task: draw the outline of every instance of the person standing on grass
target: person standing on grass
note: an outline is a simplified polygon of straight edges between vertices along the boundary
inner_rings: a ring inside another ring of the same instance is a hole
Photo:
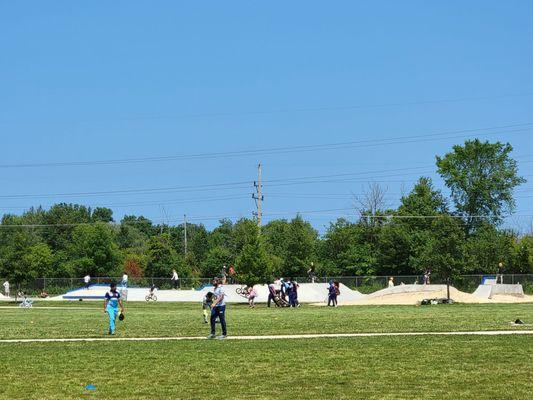
[[[250,285],[248,288],[247,292],[248,302],[250,308],[254,308],[255,306],[254,301],[255,297],[256,299],[257,293],[255,290],[253,285]]]
[[[338,282],[336,282],[330,281],[330,284],[328,290],[328,306],[338,307],[337,306],[337,297],[340,292],[338,286],[339,286]]]
[[[90,284],[91,278],[89,274],[87,274],[84,278],[85,289],[88,290],[90,286]]]
[[[172,273],[171,279],[173,286],[173,288],[176,289],[178,288],[179,278],[179,277],[176,270],[174,269],[173,268]]]
[[[109,320],[109,335],[115,335],[116,319],[119,314],[119,307],[122,314],[124,309],[120,294],[117,290],[115,283],[110,283],[110,290],[105,294],[104,307],[104,312],[108,314]]]
[[[204,317],[204,322],[208,324],[208,316],[211,312],[212,306],[214,299],[214,293],[209,291],[204,297],[202,304],[203,313]]]
[[[213,281],[214,289],[214,294],[215,300],[211,312],[210,324],[211,326],[211,332],[207,339],[214,339],[216,336],[215,332],[216,324],[216,319],[219,319],[222,330],[222,334],[217,339],[225,339],[227,336],[227,332],[225,316],[226,305],[225,302],[225,292],[221,282],[218,278]]]
[[[291,278],[289,282],[288,294],[289,302],[290,307],[299,307],[298,296],[298,290],[299,286],[297,282],[292,278]]]
[[[269,293],[267,301],[267,307],[269,308],[271,307],[271,303],[273,300],[275,304],[276,288],[275,284],[270,281],[267,286],[268,286]]]
[[[10,285],[8,280],[6,280],[3,284],[4,289],[4,293],[6,297],[10,297]]]

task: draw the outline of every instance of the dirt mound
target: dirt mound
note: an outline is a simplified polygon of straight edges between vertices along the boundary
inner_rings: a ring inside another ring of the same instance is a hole
[[[423,299],[440,298],[447,298],[447,292],[446,285],[401,285],[375,292],[362,299],[351,301],[343,301],[339,297],[339,305],[414,305],[419,304]],[[485,303],[504,303],[533,302],[533,296],[528,296],[520,297],[508,295],[494,295],[491,299],[479,297],[469,293],[462,292],[453,287],[450,287],[450,296],[455,302],[476,304]]]

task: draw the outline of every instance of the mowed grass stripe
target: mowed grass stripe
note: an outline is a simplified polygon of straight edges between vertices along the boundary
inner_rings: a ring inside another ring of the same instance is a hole
[[[302,339],[337,338],[385,337],[400,336],[484,336],[511,335],[533,335],[533,330],[517,330],[515,331],[467,331],[445,332],[400,332],[378,333],[355,333],[333,334],[311,334],[277,335],[235,336],[228,336],[225,340],[279,340]],[[99,338],[59,338],[37,339],[8,339],[0,340],[0,343],[28,343],[81,342],[118,341],[135,341],[139,342],[146,341],[171,341],[194,340],[209,340],[205,337],[141,337],[135,338],[121,337],[101,337]]]

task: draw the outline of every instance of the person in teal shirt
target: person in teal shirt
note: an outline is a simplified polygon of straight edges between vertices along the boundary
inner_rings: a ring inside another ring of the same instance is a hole
[[[119,307],[122,314],[124,309],[120,294],[117,290],[115,282],[110,284],[110,289],[105,295],[104,308],[104,312],[108,314],[109,318],[109,334],[114,335],[115,333],[116,319],[119,314]]]

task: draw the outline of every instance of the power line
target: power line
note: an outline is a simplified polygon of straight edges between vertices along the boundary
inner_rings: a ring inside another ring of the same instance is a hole
[[[529,131],[533,126],[533,122],[480,128],[447,131],[438,133],[434,133],[376,139],[367,139],[355,141],[310,145],[288,146],[246,150],[221,152],[202,153],[165,156],[100,160],[27,163],[11,164],[0,164],[0,168],[6,169],[80,166],[113,165],[182,160],[222,158],[248,156],[256,156],[274,154],[282,154],[299,152],[341,150],[351,148],[379,146],[383,145],[404,144],[438,140],[462,138],[476,132],[506,129],[506,132],[492,132],[478,133],[477,136],[482,136],[523,132]]]
[[[508,94],[488,96],[482,96],[455,98],[397,102],[391,103],[359,104],[313,107],[300,107],[266,110],[257,110],[226,112],[211,112],[170,115],[148,116],[142,116],[115,118],[103,118],[87,120],[37,121],[30,121],[33,123],[55,123],[60,122],[83,123],[108,121],[124,121],[157,120],[191,118],[220,117],[225,117],[251,115],[264,115],[294,113],[317,112],[348,111],[362,109],[383,108],[409,106],[439,104],[462,102],[477,101],[511,98],[526,97],[533,96],[533,93],[519,93],[517,94]],[[24,122],[28,121],[13,121],[0,121],[0,124],[11,124]]]

